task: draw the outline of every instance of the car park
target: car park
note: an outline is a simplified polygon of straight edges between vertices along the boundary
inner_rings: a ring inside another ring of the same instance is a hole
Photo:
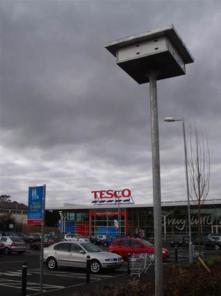
[[[138,238],[124,237],[126,238],[120,238],[113,240],[109,247],[108,246],[108,251],[116,253],[123,257],[126,261],[130,255],[137,253],[145,253],[154,254],[155,250],[154,246],[148,241]],[[169,258],[169,251],[163,247],[162,252],[163,259],[165,259]]]
[[[104,251],[98,246],[91,243],[70,240],[68,241],[62,241],[54,244],[44,249],[44,260],[49,270],[53,270],[60,266],[69,267],[77,267],[86,268],[87,264],[87,257],[90,256],[90,261],[89,265],[91,273],[96,273],[100,272],[102,268],[106,268],[113,269],[118,268],[123,264],[123,259],[120,255],[114,254],[110,252]]]
[[[3,236],[0,238],[0,242],[4,245],[3,250],[4,254],[7,254],[5,255],[12,253],[12,252],[23,253],[26,251],[26,245],[24,241],[20,238],[15,236]]]

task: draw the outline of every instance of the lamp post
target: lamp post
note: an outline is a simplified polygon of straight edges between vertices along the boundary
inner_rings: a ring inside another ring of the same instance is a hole
[[[163,296],[163,276],[162,253],[162,233],[161,210],[161,195],[160,172],[159,134],[158,114],[157,91],[157,80],[164,79],[185,74],[185,64],[193,63],[193,59],[173,26],[170,26],[160,30],[150,31],[144,33],[136,36],[131,36],[109,43],[105,48],[116,57],[116,64],[120,67],[132,77],[138,84],[149,83],[150,112],[152,157],[153,196],[154,228],[155,254],[155,296]]]
[[[192,242],[191,225],[191,221],[190,202],[190,197],[189,186],[188,167],[187,148],[186,141],[185,122],[184,118],[178,118],[178,119],[171,117],[167,117],[163,120],[166,122],[175,122],[179,121],[182,122],[183,139],[184,145],[184,154],[185,166],[186,184],[187,202],[188,223],[188,229],[189,247],[189,263],[192,263],[193,261],[192,248]]]

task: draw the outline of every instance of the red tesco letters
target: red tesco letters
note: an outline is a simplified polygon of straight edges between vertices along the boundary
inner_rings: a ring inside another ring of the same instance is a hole
[[[131,190],[127,188],[126,188],[122,190],[105,190],[91,191],[92,194],[94,199],[111,198],[126,198],[131,197]]]

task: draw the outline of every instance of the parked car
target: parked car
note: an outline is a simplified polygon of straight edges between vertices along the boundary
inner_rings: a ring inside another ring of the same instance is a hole
[[[221,248],[221,236],[217,235],[208,235],[207,238],[204,243],[205,247],[205,248],[209,249],[220,250]]]
[[[103,268],[113,268],[111,269],[119,268],[123,262],[123,258],[120,256],[106,251],[104,252],[100,247],[95,245],[91,243],[68,240],[70,241],[64,241],[56,243],[44,249],[44,262],[46,263],[49,270],[53,270],[60,266],[73,267],[79,267],[86,268],[87,260],[87,256],[90,256],[90,271],[93,273],[98,273]]]
[[[207,235],[209,236],[207,236],[209,240],[214,241],[216,241],[221,242],[221,235],[209,234]]]
[[[90,239],[91,242],[95,244],[100,246],[107,247],[109,246],[112,240],[112,237],[108,235],[101,234],[99,235],[91,236]]]
[[[113,240],[109,247],[108,246],[108,251],[118,254],[127,260],[128,256],[129,256],[136,253],[147,253],[154,254],[155,250],[154,246],[149,242],[145,240],[138,238],[119,238],[114,240]],[[169,256],[169,251],[163,247],[162,252],[163,259],[167,259]]]
[[[188,236],[185,236],[182,235],[178,236],[172,237],[174,238],[170,240],[170,246],[173,247],[187,247],[189,243],[189,239]]]
[[[67,233],[66,235],[65,233],[64,239],[66,240],[70,240],[82,242],[86,242],[89,243],[90,241],[91,240],[87,237],[85,237],[75,233]]]
[[[41,248],[41,240],[36,240],[38,241],[34,241],[30,243],[30,249],[35,250],[40,250]],[[44,238],[43,245],[43,247],[47,247],[53,244],[54,243],[56,242],[52,239],[46,238]]]
[[[4,249],[3,250],[6,255],[12,252],[23,253],[26,251],[26,245],[24,241],[20,238],[15,236],[3,236],[0,238],[0,242],[3,243],[4,247]]]
[[[30,245],[34,242],[39,242],[41,239],[41,235],[38,233],[30,233],[28,234],[24,234],[23,236],[23,240],[29,245]]]

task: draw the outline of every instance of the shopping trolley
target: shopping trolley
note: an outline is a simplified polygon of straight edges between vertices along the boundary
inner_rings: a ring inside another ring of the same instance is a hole
[[[128,260],[129,260],[129,265],[130,275],[132,276],[136,276],[140,278],[140,277],[142,274],[147,272],[150,267],[154,264],[154,254],[146,253],[135,253],[131,255]]]

